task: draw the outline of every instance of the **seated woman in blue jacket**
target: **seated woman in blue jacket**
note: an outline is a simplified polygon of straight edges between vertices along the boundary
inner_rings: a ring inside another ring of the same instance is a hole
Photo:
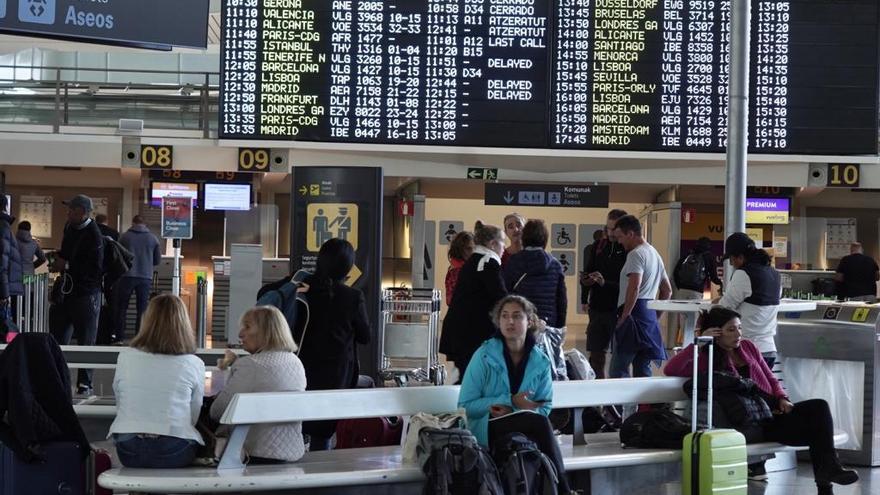
[[[538,447],[553,463],[559,475],[559,492],[565,494],[570,492],[559,447],[548,419],[552,406],[551,362],[545,354],[535,346],[533,331],[538,322],[535,306],[525,298],[515,295],[507,295],[498,302],[491,313],[493,321],[500,331],[483,343],[473,356],[463,378],[458,404],[466,410],[469,428],[481,445],[488,447],[496,439],[513,432],[522,433],[536,443]]]

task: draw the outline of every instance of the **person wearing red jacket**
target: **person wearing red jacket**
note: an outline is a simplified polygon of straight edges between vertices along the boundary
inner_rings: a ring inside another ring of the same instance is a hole
[[[448,258],[450,263],[445,280],[445,299],[447,306],[451,305],[454,293],[458,280],[458,276],[462,267],[473,253],[475,247],[473,234],[467,231],[463,231],[456,234],[450,242],[448,253]]]
[[[810,454],[819,495],[833,495],[832,483],[848,485],[858,481],[858,475],[855,471],[844,469],[841,465],[834,447],[832,416],[827,402],[822,399],[812,399],[792,404],[781,385],[770,370],[757,347],[750,341],[742,337],[742,326],[739,313],[724,307],[716,306],[701,314],[698,335],[714,336],[714,371],[723,372],[752,380],[759,389],[773,412],[773,418],[759,426],[757,430],[743,431],[749,442],[773,441],[792,446],[809,446]],[[692,377],[694,349],[692,343],[667,362],[664,372],[669,376]],[[699,359],[698,368],[700,372],[708,371],[708,359]]]

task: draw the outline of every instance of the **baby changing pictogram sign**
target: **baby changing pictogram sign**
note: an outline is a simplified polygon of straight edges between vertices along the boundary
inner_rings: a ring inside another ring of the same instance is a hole
[[[332,238],[338,238],[349,241],[356,251],[358,247],[358,205],[351,203],[312,203],[307,205],[307,219],[306,250],[317,253],[323,243]]]

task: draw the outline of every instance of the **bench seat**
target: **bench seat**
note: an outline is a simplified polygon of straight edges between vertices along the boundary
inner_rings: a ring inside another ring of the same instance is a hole
[[[423,481],[424,477],[418,465],[401,463],[401,446],[390,446],[328,451],[309,452],[298,462],[289,464],[250,466],[240,470],[219,470],[210,467],[159,470],[123,468],[109,470],[100,476],[100,486],[117,490],[184,493],[220,493],[302,489],[335,486],[375,485]],[[587,434],[587,445],[572,445],[570,437],[562,437],[560,446],[567,471],[571,471],[680,462],[681,450],[651,449],[625,449],[620,446],[618,433]],[[749,457],[784,451],[806,450],[806,447],[791,447],[769,442],[748,445]],[[839,445],[845,442],[848,435],[839,432],[835,437],[835,444]]]

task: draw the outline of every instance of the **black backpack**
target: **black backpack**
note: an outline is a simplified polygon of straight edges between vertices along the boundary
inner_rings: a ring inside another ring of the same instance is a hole
[[[479,445],[475,437],[467,429],[455,428],[444,429],[425,427],[420,430],[417,451],[419,462],[427,478],[423,491],[423,495],[504,495],[498,476],[498,472],[487,451]]]
[[[676,270],[676,282],[679,288],[695,290],[699,291],[704,287],[707,276],[707,270],[703,253],[691,253],[680,263]]]
[[[620,439],[624,447],[638,448],[682,449],[684,437],[691,432],[691,423],[683,417],[666,410],[651,410],[653,411],[638,412],[631,415],[624,420],[620,430]]]
[[[557,495],[558,473],[549,458],[539,450],[536,444],[521,433],[515,432],[503,436],[496,441],[493,446],[493,457],[499,468],[500,476],[505,495]]]
[[[126,273],[130,270],[134,260],[134,256],[132,252],[127,249],[121,244],[108,236],[102,236],[103,248],[104,253],[103,260],[103,283],[105,288],[110,288]]]

